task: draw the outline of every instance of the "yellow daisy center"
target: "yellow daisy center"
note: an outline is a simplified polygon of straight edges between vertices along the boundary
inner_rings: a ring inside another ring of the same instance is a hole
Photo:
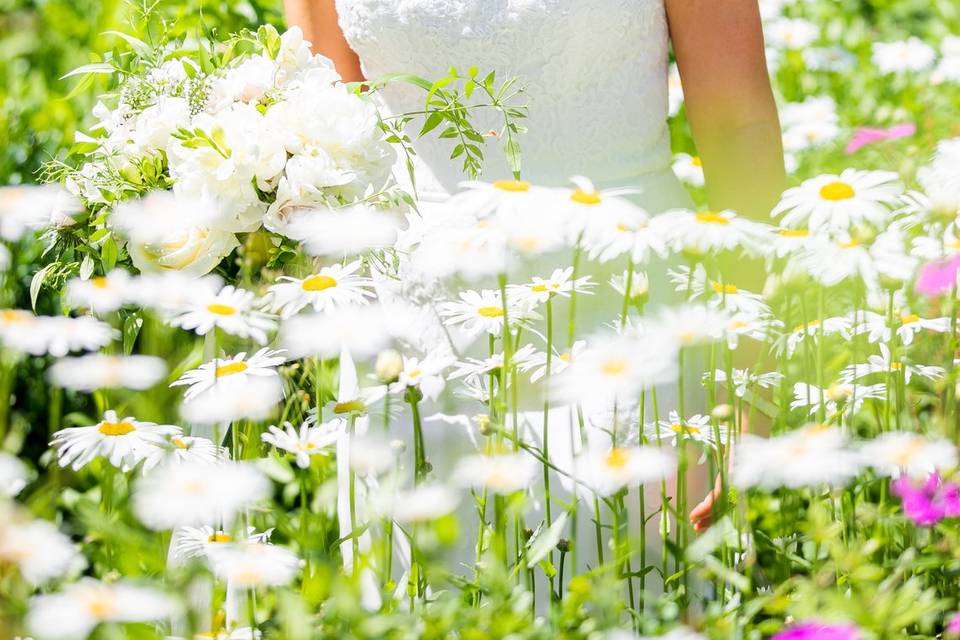
[[[233,538],[231,535],[223,532],[214,532],[208,536],[207,541],[209,543],[227,543],[232,542]]]
[[[108,281],[106,277],[101,276],[91,279],[91,282],[96,288],[105,289],[108,287]]]
[[[855,240],[851,240],[847,242],[838,243],[838,247],[845,250],[848,249],[856,248],[860,246],[859,242]]]
[[[234,307],[223,304],[215,303],[207,306],[207,311],[214,314],[219,315],[228,316],[236,314],[236,310]]]
[[[581,189],[578,189],[571,194],[570,199],[575,202],[590,206],[600,204],[602,200],[601,196],[595,192],[587,192]]]
[[[605,466],[610,468],[619,470],[625,468],[628,463],[630,458],[629,453],[626,449],[618,448],[613,448],[606,454],[604,461]]]
[[[705,224],[717,224],[724,225],[729,223],[729,219],[718,213],[711,211],[703,211],[695,214],[696,221]]]
[[[560,353],[559,358],[560,360],[568,363],[572,361],[572,354],[569,352],[565,352],[561,354]]]
[[[549,290],[545,284],[537,284],[531,286],[531,291],[539,293],[546,292]]]
[[[342,414],[354,412],[360,412],[365,411],[366,407],[362,400],[358,399],[335,404],[334,409],[334,414]]]
[[[301,286],[304,291],[314,292],[321,291],[337,286],[337,280],[329,276],[323,275],[313,275],[303,280]]]
[[[619,375],[623,373],[627,370],[628,363],[623,359],[613,359],[605,361],[601,366],[601,372],[606,375],[613,376]]]
[[[490,318],[494,318],[503,317],[504,313],[502,307],[488,306],[478,308],[477,312],[479,316]]]
[[[698,427],[691,425],[686,425],[679,423],[674,423],[670,425],[670,430],[677,434],[690,433],[700,433],[701,429]]]
[[[918,437],[916,438],[912,438],[905,448],[894,455],[894,462],[899,466],[904,467],[908,465],[916,454],[924,447],[924,440]]]
[[[248,369],[248,364],[242,361],[234,362],[225,365],[219,366],[215,369],[215,377],[223,377],[243,372]]]
[[[920,317],[915,314],[908,314],[901,317],[902,324],[906,325],[907,324],[911,324],[919,321]]]
[[[781,237],[794,238],[809,237],[810,234],[808,230],[804,229],[782,229],[777,232]]]
[[[530,183],[519,180],[498,180],[493,183],[494,187],[500,190],[510,192],[525,192],[530,190]]]
[[[820,188],[820,195],[822,199],[832,201],[839,201],[853,198],[856,194],[854,188],[848,183],[840,181],[833,181]]]
[[[21,310],[5,309],[0,313],[0,318],[3,322],[10,323],[20,323],[28,321],[33,316]]]
[[[175,437],[170,440],[174,446],[180,449],[187,450],[189,446],[186,441],[179,437]]]
[[[98,431],[102,434],[108,436],[120,436],[128,434],[136,430],[136,428],[132,423],[127,421],[115,422],[110,422],[104,421],[99,424]]]
[[[698,167],[702,167],[702,159],[698,156],[693,156],[690,161],[693,166]]]
[[[717,282],[712,282],[711,285],[715,292],[723,294],[738,294],[738,287],[732,284],[724,284]]]
[[[90,616],[98,620],[102,620],[110,617],[115,612],[116,607],[109,593],[99,593],[91,597],[87,602],[87,610]]]

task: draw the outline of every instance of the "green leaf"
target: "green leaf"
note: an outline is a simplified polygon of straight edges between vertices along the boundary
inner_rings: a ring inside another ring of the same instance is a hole
[[[105,273],[111,270],[115,267],[118,256],[118,248],[112,235],[108,235],[105,240],[101,248],[101,260]]]
[[[432,112],[426,119],[422,128],[417,136],[422,137],[437,127],[443,120],[443,116],[437,112]]]
[[[110,75],[114,73],[115,69],[111,63],[99,62],[97,63],[92,63],[80,66],[68,72],[60,78],[62,80],[79,75],[100,74]]]
[[[51,263],[34,274],[31,280],[29,290],[31,303],[31,307],[35,312],[37,299],[47,273],[52,268],[59,263]]]
[[[151,47],[141,40],[131,35],[118,31],[109,30],[102,33],[101,35],[108,36],[115,36],[125,41],[136,53],[142,57],[144,57],[150,53]]]
[[[124,321],[122,333],[123,339],[123,351],[125,355],[130,355],[143,324],[143,319],[138,311],[127,316]]]

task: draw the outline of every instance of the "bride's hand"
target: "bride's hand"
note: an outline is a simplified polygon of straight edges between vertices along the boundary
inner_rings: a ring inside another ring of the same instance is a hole
[[[722,492],[722,484],[720,475],[718,473],[713,487],[700,503],[693,507],[688,517],[696,533],[700,533],[711,527],[713,510]],[[732,468],[734,457],[734,442],[731,438],[728,444],[728,468]],[[749,433],[749,427],[746,415],[741,415],[741,433]]]

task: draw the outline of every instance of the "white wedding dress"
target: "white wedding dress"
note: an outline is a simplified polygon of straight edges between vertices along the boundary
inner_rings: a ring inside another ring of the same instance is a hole
[[[689,197],[673,174],[667,122],[668,30],[663,0],[336,0],[340,25],[351,47],[359,55],[366,78],[374,79],[392,73],[410,73],[431,79],[443,76],[451,65],[463,71],[474,65],[483,73],[496,70],[498,82],[514,76],[526,91],[518,100],[529,107],[528,132],[520,137],[523,179],[547,186],[564,186],[572,175],[587,175],[598,187],[635,186],[644,190],[636,201],[651,213],[689,204]],[[450,160],[453,143],[431,135],[416,142],[418,195],[424,200],[441,200],[463,179],[459,162]],[[390,113],[421,111],[426,94],[416,87],[392,84],[381,95]],[[489,180],[511,176],[502,152],[495,143],[487,145],[483,179]],[[489,111],[478,121],[498,130],[496,113]]]

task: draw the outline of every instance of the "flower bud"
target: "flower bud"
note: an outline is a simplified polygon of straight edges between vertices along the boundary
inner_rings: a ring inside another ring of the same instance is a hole
[[[721,404],[716,406],[715,406],[711,412],[711,417],[720,421],[729,419],[733,414],[733,407],[729,404]]]
[[[403,363],[401,354],[393,349],[387,349],[379,352],[375,365],[375,375],[381,380],[386,383],[391,383],[397,380],[403,368]]]

